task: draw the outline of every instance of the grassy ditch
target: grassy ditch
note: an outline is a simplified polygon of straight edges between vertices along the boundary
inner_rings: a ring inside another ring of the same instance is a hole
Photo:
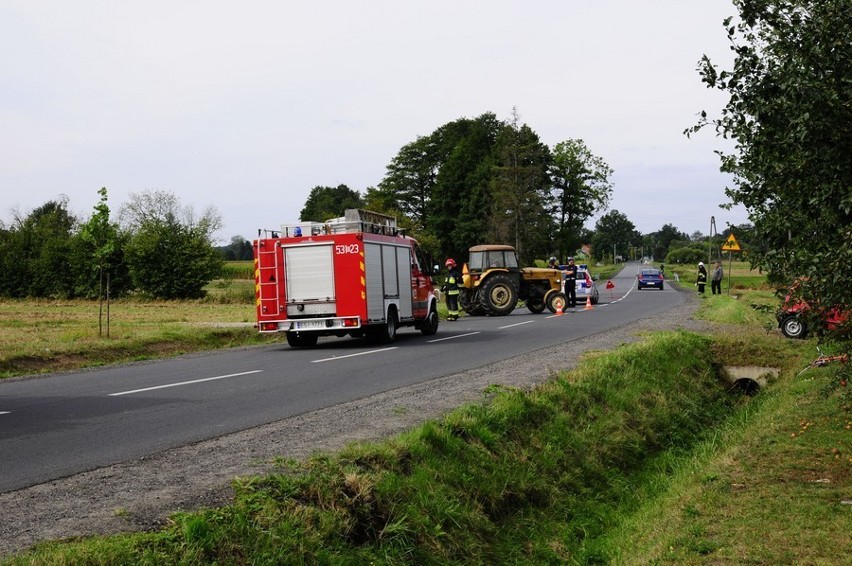
[[[802,370],[815,356],[814,342],[791,342],[761,331],[745,329],[742,333],[719,335],[714,339],[715,358],[731,364],[774,366],[783,369],[780,377],[707,438],[694,446],[688,457],[675,466],[665,478],[665,487],[654,497],[646,499],[638,510],[623,517],[620,525],[603,536],[601,545],[611,550],[609,556],[614,562],[629,564],[846,564],[852,553],[852,449],[852,404],[847,392],[838,385],[838,366]]]
[[[332,563],[605,562],[617,554],[605,537],[628,517],[640,511],[645,501],[666,492],[666,477],[702,443],[709,442],[752,402],[751,398],[729,395],[721,385],[712,339],[693,334],[652,335],[646,342],[586,360],[580,368],[530,392],[499,390],[488,402],[458,409],[440,421],[429,423],[383,443],[354,445],[336,455],[319,456],[286,468],[281,474],[238,480],[233,506],[174,516],[171,527],[161,532],[90,539],[63,545],[46,544],[14,563],[302,563]]]

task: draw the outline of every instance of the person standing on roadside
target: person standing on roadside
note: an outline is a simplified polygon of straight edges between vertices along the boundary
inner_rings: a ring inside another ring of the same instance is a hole
[[[453,321],[458,320],[459,316],[459,303],[460,285],[462,281],[462,275],[458,270],[455,262],[452,258],[448,258],[445,263],[448,270],[448,274],[445,282],[441,289],[446,295],[446,300],[448,312],[447,321]]]
[[[714,269],[712,273],[711,280],[711,290],[712,294],[721,294],[721,285],[723,277],[723,270],[722,265],[720,261],[716,261]]]
[[[572,310],[572,312],[576,312],[576,282],[578,274],[578,267],[575,265],[573,257],[569,257],[567,266],[565,266],[563,272],[565,287],[565,292],[567,299],[567,304]]]
[[[698,262],[698,271],[696,285],[697,285],[699,294],[703,295],[705,291],[705,288],[707,280],[707,272],[703,262]]]

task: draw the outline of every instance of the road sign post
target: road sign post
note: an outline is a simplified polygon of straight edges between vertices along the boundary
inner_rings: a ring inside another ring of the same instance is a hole
[[[722,251],[728,251],[729,255],[728,285],[728,293],[730,296],[731,284],[732,256],[732,253],[735,251],[739,252],[741,249],[733,233],[731,232],[728,237],[725,243],[721,248]]]

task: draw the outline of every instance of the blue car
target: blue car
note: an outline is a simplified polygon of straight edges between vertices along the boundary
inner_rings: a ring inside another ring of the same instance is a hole
[[[652,269],[641,269],[637,276],[637,284],[638,290],[645,288],[655,288],[663,290],[664,286],[664,278],[661,271],[657,269]]]

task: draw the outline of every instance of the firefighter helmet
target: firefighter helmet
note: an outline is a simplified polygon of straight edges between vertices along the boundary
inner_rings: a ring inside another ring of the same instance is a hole
[[[445,266],[448,268],[454,267],[456,266],[456,262],[452,258],[448,258],[445,263]]]

